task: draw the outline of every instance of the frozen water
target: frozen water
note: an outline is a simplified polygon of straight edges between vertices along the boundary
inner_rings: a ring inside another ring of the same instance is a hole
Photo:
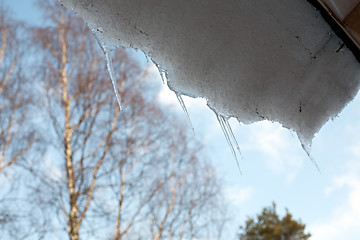
[[[109,52],[107,48],[105,43],[102,41],[100,39],[94,29],[91,29],[99,45],[103,52],[107,63],[107,67],[111,80],[116,98],[120,111],[122,111],[122,106],[118,91],[115,77],[114,73],[112,60],[110,56],[109,57]]]
[[[158,64],[154,61],[153,62],[156,66],[157,67],[162,80],[163,84],[167,84],[168,76],[166,70],[163,68]]]
[[[194,133],[195,133],[195,130],[193,126],[189,115],[185,104],[180,93],[176,92],[175,93],[177,98],[187,118],[189,124]]]
[[[226,121],[224,117],[219,114],[215,111],[214,112],[218,120],[219,124],[220,125],[225,137],[233,155],[236,162],[239,170],[241,174],[242,174],[238,160],[236,153],[234,149],[234,147],[229,135],[232,135],[233,140],[235,140],[236,144],[236,145],[240,152],[240,148],[239,148],[235,138],[233,135],[231,128],[229,129],[226,125]]]
[[[172,90],[175,94],[181,107],[182,107],[183,111],[192,130],[195,135],[195,130],[192,123],[189,115],[185,104],[183,100],[180,92],[176,90],[171,88],[172,87],[168,85],[168,76],[166,70],[154,61],[153,62],[156,66],[162,79],[163,84],[167,84],[170,90]]]
[[[305,151],[307,155],[310,159],[318,171],[320,173],[321,173],[320,169],[316,161],[311,154],[311,143],[309,143],[301,142],[301,145],[304,150]]]
[[[140,49],[156,63],[165,83],[165,77],[169,75],[168,85],[179,94],[206,98],[216,112],[221,112],[223,116],[235,117],[241,122],[248,124],[265,119],[281,123],[283,126],[296,132],[305,150],[309,153],[312,138],[328,120],[336,116],[357,93],[360,85],[360,67],[352,52],[345,48],[338,50],[342,42],[323,19],[321,15],[308,1],[290,0],[229,0],[225,1],[213,0],[202,1],[196,0],[107,0],[61,0],[67,7],[71,8],[86,20],[92,26],[102,29],[101,37],[109,44]],[[219,119],[226,133],[226,121]],[[227,136],[232,140],[231,133]]]
[[[239,145],[236,139],[236,137],[235,137],[229,122],[229,118],[224,118],[223,116],[223,121],[225,124],[227,131],[229,132],[232,139],[232,141],[235,145],[238,151],[240,156],[242,157],[240,158],[243,158]]]

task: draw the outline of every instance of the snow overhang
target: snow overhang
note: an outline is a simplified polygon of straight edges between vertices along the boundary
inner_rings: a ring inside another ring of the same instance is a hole
[[[158,66],[166,71],[170,88],[181,94],[206,98],[210,107],[223,116],[235,117],[242,123],[251,123],[265,119],[278,122],[285,127],[296,131],[305,149],[308,150],[315,133],[331,118],[335,117],[358,92],[360,80],[360,65],[352,53],[324,19],[320,11],[307,1],[291,0],[229,0],[225,1],[213,0],[106,0],[61,0],[64,4],[86,20],[106,43],[131,48],[139,49],[152,59]],[[322,0],[321,5],[326,7],[327,11],[336,14],[332,15],[342,29],[346,29],[346,18],[358,4],[359,0],[340,1]]]

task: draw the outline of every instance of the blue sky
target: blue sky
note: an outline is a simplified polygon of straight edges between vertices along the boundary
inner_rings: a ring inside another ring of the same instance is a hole
[[[307,226],[307,230],[311,232],[313,240],[357,239],[360,234],[360,137],[360,96],[347,106],[337,118],[328,122],[315,137],[313,141],[312,153],[320,168],[320,174],[302,149],[295,133],[283,128],[279,124],[266,121],[248,125],[239,124],[234,118],[230,121],[234,132],[239,143],[244,158],[239,160],[243,175],[240,175],[224,136],[213,112],[208,109],[204,100],[183,97],[197,135],[205,145],[205,152],[211,159],[226,183],[224,188],[225,196],[229,203],[230,212],[235,213],[232,223],[227,230],[226,239],[234,239],[239,225],[244,223],[246,216],[253,216],[273,201],[277,202],[278,210],[282,215],[286,206],[296,219],[300,218]],[[11,7],[16,16],[30,23],[37,24],[41,23],[37,12],[33,5],[34,0],[3,0],[5,4]],[[180,112],[182,110],[174,94],[164,86],[158,97],[159,104],[166,104]],[[160,84],[161,80],[154,65],[148,66],[154,84]],[[139,59],[145,59],[144,55],[138,54]],[[182,120],[186,121],[184,113]]]

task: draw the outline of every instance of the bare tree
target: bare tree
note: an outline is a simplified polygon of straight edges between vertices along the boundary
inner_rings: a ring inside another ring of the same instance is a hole
[[[214,168],[203,157],[199,148],[200,144],[195,140],[193,140],[185,133],[177,129],[172,133],[175,137],[169,144],[171,160],[163,164],[162,168],[166,170],[162,174],[161,178],[167,179],[166,183],[149,207],[151,219],[150,229],[154,240],[163,239],[192,239],[196,238],[213,239],[220,239],[223,226],[227,220],[227,216],[224,202],[221,196],[221,184]],[[187,142],[187,144],[177,144],[180,142]]]
[[[116,161],[106,167],[112,194],[107,195],[107,201],[102,201],[110,203],[103,211],[105,215],[109,216],[109,226],[112,222],[116,222],[115,232],[112,239],[116,240],[125,239],[163,239],[163,235],[173,239],[182,239],[189,236],[203,236],[208,233],[214,238],[221,235],[221,225],[226,222],[226,214],[220,206],[224,206],[221,196],[220,182],[215,170],[206,160],[201,152],[201,144],[195,139],[187,126],[179,122],[176,116],[169,111],[165,114],[160,108],[154,107],[149,112],[144,105],[145,117],[140,114],[136,118],[124,116],[128,122],[133,124],[127,134],[123,132],[117,136],[125,137],[126,148],[122,147],[116,148],[116,155],[123,156],[119,162]],[[145,129],[143,124],[135,124],[139,120],[146,121]],[[142,133],[139,137],[133,136],[136,132]],[[211,227],[212,231],[208,231],[207,227]],[[209,216],[215,216],[214,220]]]
[[[157,94],[145,80],[147,73],[125,49],[114,50],[113,59],[119,94],[122,100],[124,111],[120,113],[117,106],[103,55],[87,26],[57,3],[43,0],[40,4],[47,16],[48,21],[47,26],[35,30],[34,42],[41,60],[37,73],[43,96],[37,103],[46,115],[45,127],[40,129],[48,144],[48,150],[43,158],[23,165],[35,177],[27,186],[31,191],[30,200],[42,207],[43,213],[41,218],[49,224],[41,231],[53,235],[52,238],[63,238],[65,232],[71,240],[94,236],[98,238],[123,239],[147,239],[152,235],[151,239],[163,239],[165,235],[171,239],[180,239],[204,235],[210,225],[219,236],[222,228],[215,225],[225,221],[221,214],[216,211],[222,204],[220,197],[221,192],[215,170],[201,156],[201,144],[194,140],[186,127],[178,122],[176,114],[166,113],[154,100]]]
[[[26,51],[29,45],[23,41],[28,36],[24,24],[12,18],[10,10],[2,6],[0,8],[0,186],[0,235],[4,238],[11,238],[15,237],[21,239],[34,230],[34,224],[24,224],[26,218],[30,222],[29,214],[33,209],[24,209],[23,207],[25,200],[21,189],[22,174],[16,166],[22,163],[34,148],[39,139],[37,132],[34,128],[32,110],[32,105],[34,101],[34,97],[30,84],[28,72],[26,70],[26,66],[29,56]]]
[[[42,51],[43,61],[42,71],[38,73],[42,77],[45,96],[44,103],[53,132],[49,131],[47,138],[53,149],[58,149],[57,155],[50,161],[56,165],[56,159],[63,161],[65,177],[56,178],[44,168],[42,172],[29,166],[27,167],[40,176],[41,185],[37,190],[45,193],[50,190],[52,196],[56,201],[48,201],[43,195],[39,195],[45,203],[49,203],[61,209],[66,221],[68,235],[71,240],[79,239],[80,229],[92,201],[99,170],[108,157],[111,140],[116,128],[118,119],[118,110],[110,111],[112,107],[111,101],[110,87],[104,73],[104,65],[100,63],[99,53],[94,50],[94,43],[86,25],[80,21],[56,3],[46,1],[40,3],[50,20],[49,26],[36,31],[35,40]]]
[[[50,208],[54,207],[61,209],[66,222],[68,235],[72,239],[79,239],[80,228],[86,218],[88,222],[93,216],[87,216],[88,212],[97,212],[90,209],[94,198],[95,191],[108,188],[107,183],[101,180],[107,173],[101,170],[104,164],[118,160],[120,156],[114,156],[115,146],[119,145],[118,141],[122,141],[121,137],[114,138],[115,133],[120,136],[119,128],[124,133],[138,123],[131,122],[127,125],[128,119],[119,116],[118,108],[114,104],[114,98],[104,59],[93,37],[85,24],[63,8],[54,2],[42,2],[41,5],[50,20],[48,27],[37,29],[34,41],[40,49],[45,49],[41,53],[43,57],[41,67],[38,75],[41,76],[45,97],[39,104],[44,104],[52,130],[48,132],[47,138],[53,149],[59,150],[51,160],[53,167],[57,165],[59,161],[63,161],[63,166],[54,171],[66,172],[64,175],[56,176],[45,165],[42,169],[30,163],[25,167],[36,175],[40,185],[34,188],[36,201]],[[121,116],[144,116],[145,112],[142,107],[144,99],[139,96],[141,86],[137,85],[133,90],[123,91],[127,79],[141,78],[141,72],[136,62],[129,57],[126,52],[122,51],[117,56],[120,60],[119,91],[124,100],[124,108],[131,104]],[[61,219],[50,228],[55,229],[61,224]]]
[[[8,16],[5,9],[1,7],[0,12],[0,41],[1,45],[0,52],[0,174],[8,167],[12,165],[23,155],[29,150],[34,143],[36,139],[33,132],[26,128],[23,128],[29,115],[29,105],[31,104],[30,91],[25,91],[27,80],[21,65],[22,59],[24,56],[24,49],[25,45],[22,45],[19,36],[22,27],[20,23],[13,20]]]

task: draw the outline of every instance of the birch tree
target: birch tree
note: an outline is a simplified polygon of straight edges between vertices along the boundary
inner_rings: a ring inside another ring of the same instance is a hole
[[[26,121],[29,116],[29,110],[28,108],[31,103],[31,91],[24,91],[28,85],[22,64],[24,55],[25,44],[22,45],[20,37],[22,27],[20,23],[10,18],[4,8],[0,8],[0,174],[8,167],[12,165],[31,148],[36,139],[33,132],[28,128],[25,127]]]
[[[160,191],[149,205],[151,223],[149,227],[151,230],[152,239],[156,240],[163,239],[221,239],[223,227],[228,221],[224,199],[221,194],[221,183],[214,167],[202,156],[199,142],[192,140],[189,135],[182,131],[177,130],[172,133],[176,138],[170,140],[169,147],[170,160],[161,164],[164,170],[161,174],[160,178],[167,180]],[[188,144],[177,144],[184,141]]]
[[[34,37],[43,57],[43,64],[40,73],[45,95],[43,103],[51,126],[47,139],[51,145],[57,152],[51,162],[56,165],[56,160],[62,161],[63,166],[59,168],[60,176],[54,176],[45,169],[39,173],[39,169],[30,169],[39,175],[40,185],[37,190],[43,193],[42,197],[49,206],[61,208],[67,228],[67,232],[71,240],[79,239],[81,225],[82,225],[92,201],[101,166],[109,158],[109,149],[112,144],[112,137],[116,129],[118,120],[118,109],[113,107],[111,89],[105,74],[104,65],[98,63],[103,61],[95,50],[95,45],[87,26],[56,3],[46,1],[40,3],[50,21],[49,27],[37,29]],[[56,201],[47,201],[44,195],[50,194]]]
[[[209,206],[213,204],[220,207],[221,203],[212,200],[219,199],[220,189],[217,184],[200,185],[205,181],[218,183],[216,174],[209,174],[214,170],[209,164],[206,171],[203,164],[207,161],[201,159],[201,144],[195,143],[189,131],[170,110],[168,114],[156,101],[156,89],[146,79],[148,75],[146,69],[124,49],[114,50],[111,54],[115,71],[114,74],[124,111],[119,111],[107,70],[104,56],[87,26],[82,21],[55,2],[45,1],[40,3],[48,19],[48,26],[34,30],[34,43],[39,50],[40,62],[38,69],[38,80],[42,88],[43,97],[38,103],[46,114],[44,125],[48,128],[45,135],[48,146],[47,156],[38,164],[29,163],[24,167],[34,175],[31,199],[43,208],[43,218],[48,220],[48,237],[61,239],[65,232],[71,240],[93,237],[100,239],[161,239],[170,232],[178,239],[197,235],[200,225],[194,223],[208,213],[216,213]],[[161,197],[176,199],[168,205],[162,205]],[[219,222],[223,220],[221,215],[217,215]],[[158,232],[152,236],[151,231]]]
[[[22,188],[21,190],[22,173],[19,164],[23,163],[40,139],[38,135],[33,123],[35,117],[32,113],[34,100],[33,90],[30,86],[29,76],[26,70],[27,62],[29,56],[26,51],[30,44],[22,41],[28,37],[24,24],[11,17],[11,11],[3,6],[0,6],[0,235],[4,238],[12,238],[15,236],[20,239],[24,237],[34,230],[35,224],[24,224],[25,222],[30,223],[32,219],[28,218],[32,209],[26,209],[22,208],[25,199],[21,197]]]

